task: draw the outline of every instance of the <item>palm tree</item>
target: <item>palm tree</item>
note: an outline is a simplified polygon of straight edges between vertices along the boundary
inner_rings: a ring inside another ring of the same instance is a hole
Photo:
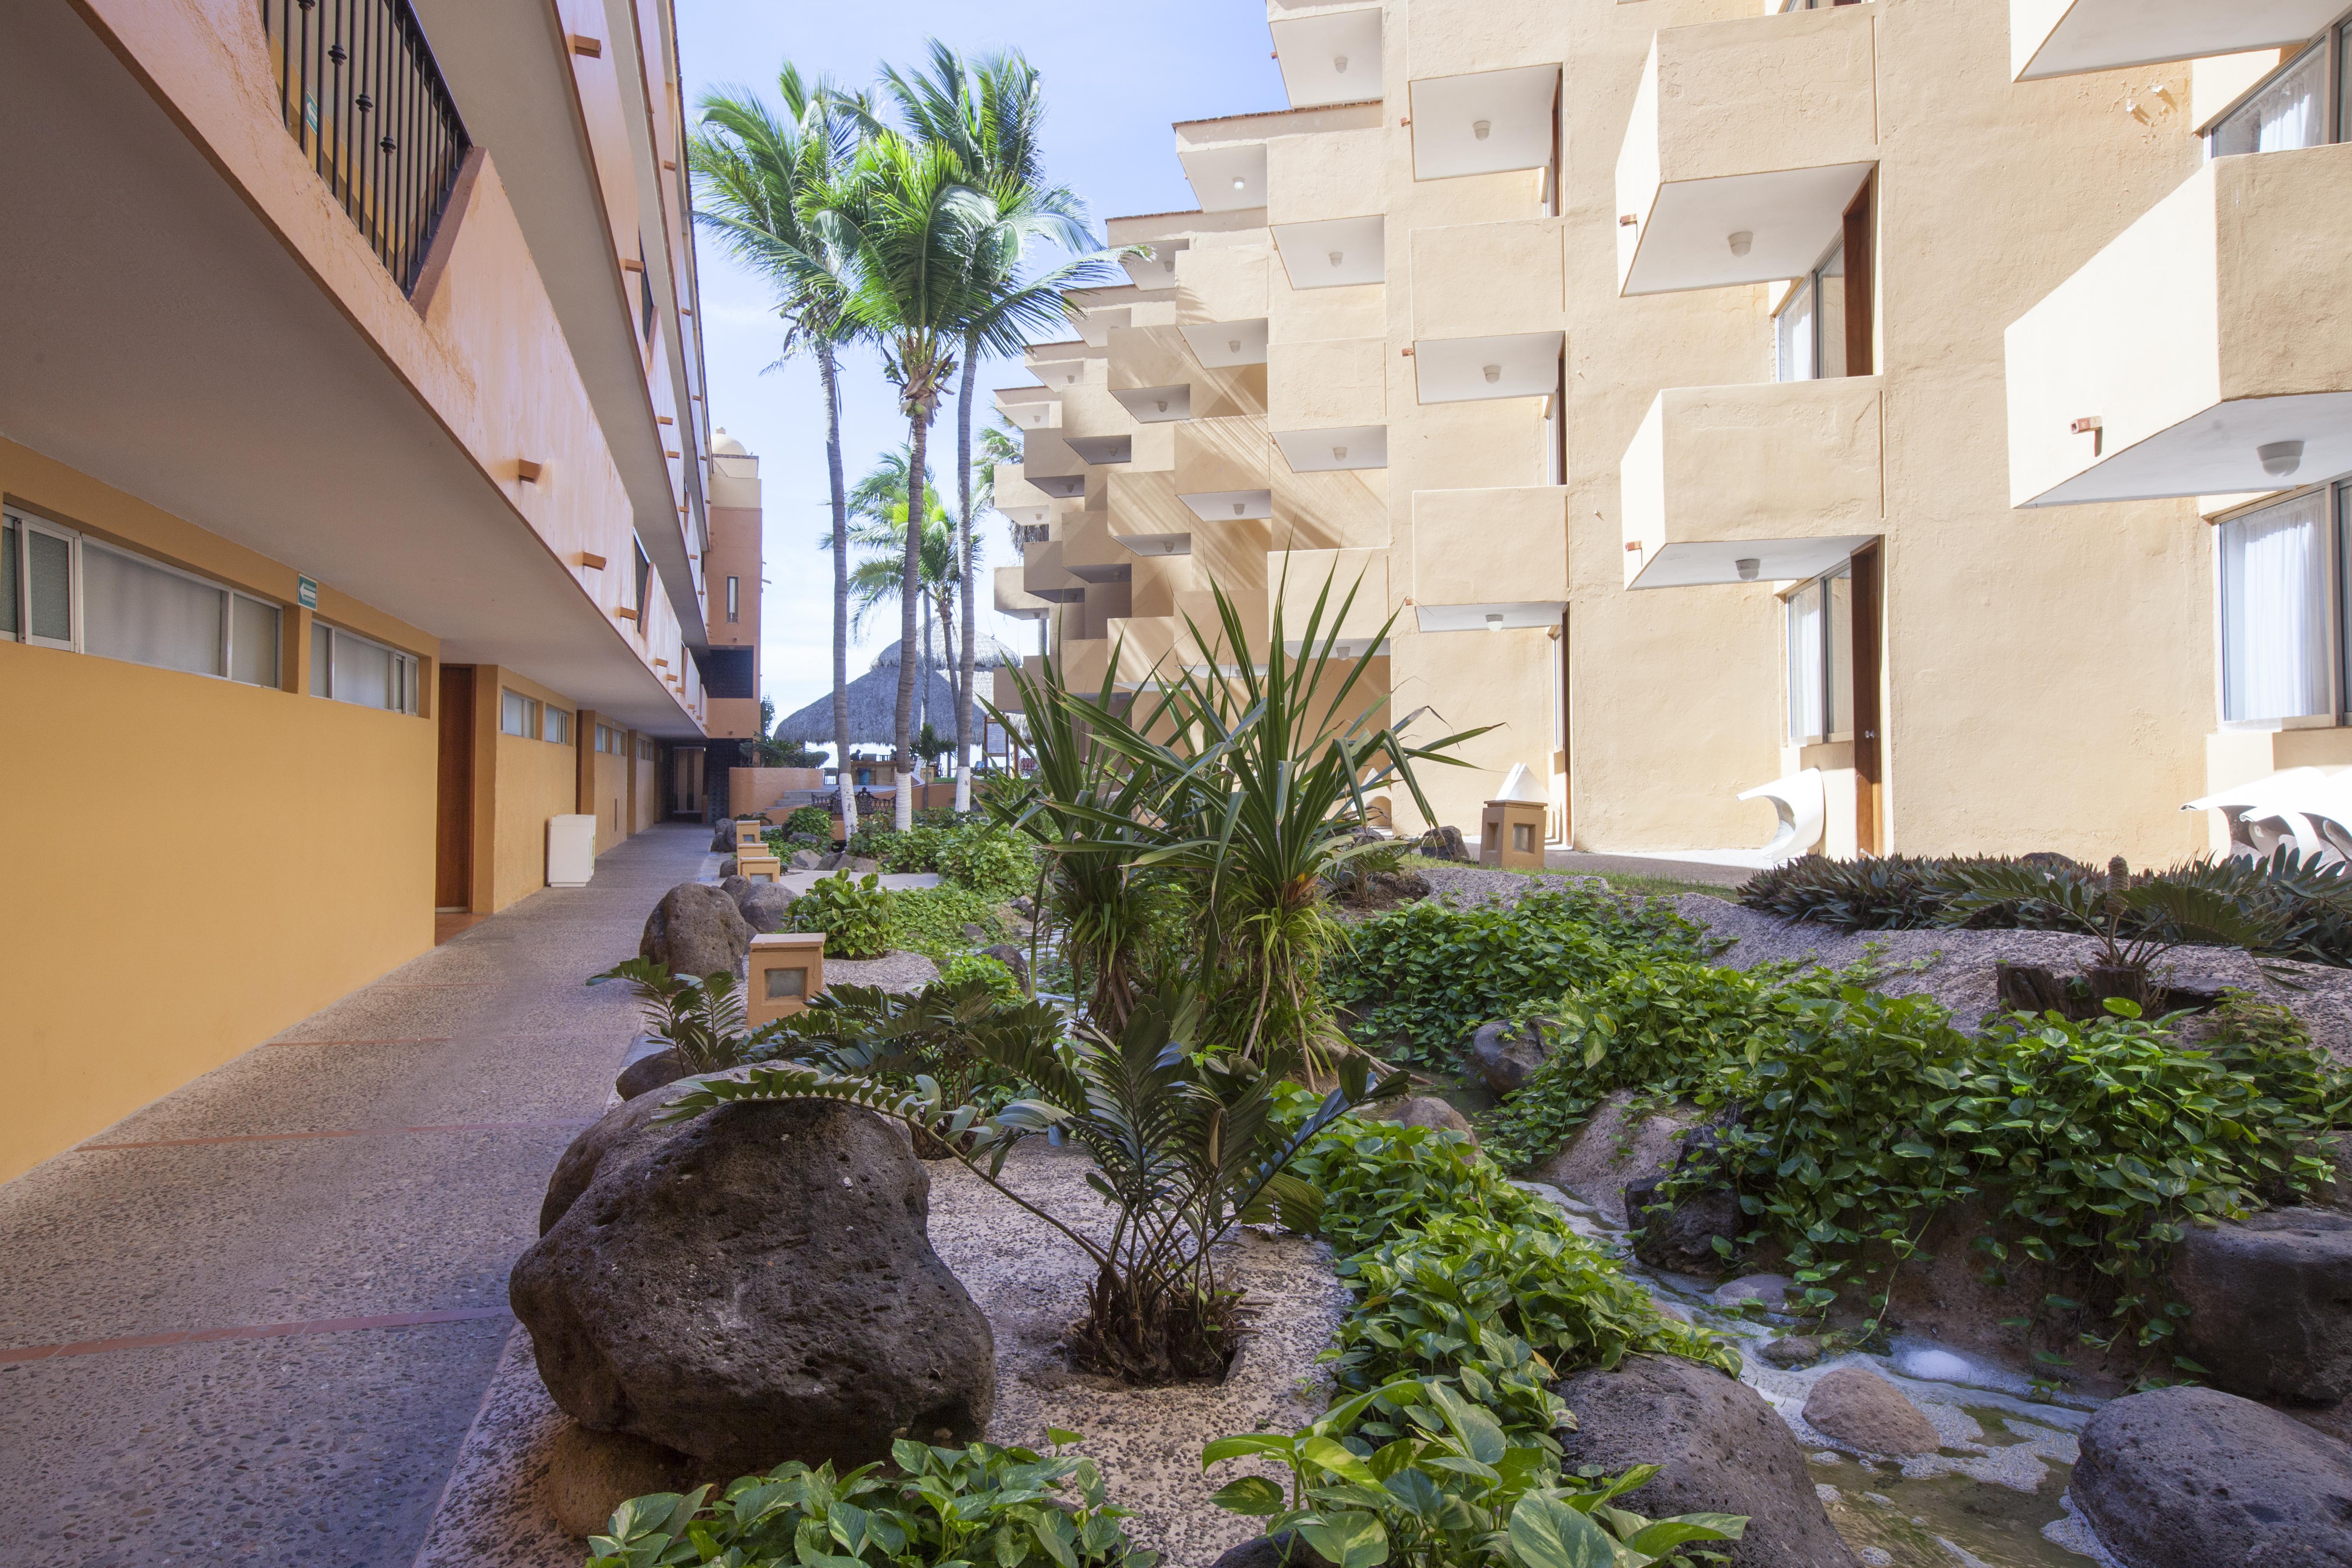
[[[1040,132],[1044,110],[1039,74],[1018,52],[987,56],[968,63],[951,47],[935,39],[929,46],[929,70],[884,69],[883,88],[909,128],[927,142],[951,149],[968,184],[985,195],[994,210],[972,253],[971,310],[963,325],[958,411],[958,462],[964,610],[958,661],[956,810],[970,810],[969,768],[977,636],[976,553],[970,534],[974,510],[972,447],[975,380],[982,354],[1011,355],[1025,346],[1033,331],[1063,317],[1065,292],[1109,279],[1116,252],[1101,250],[1084,225],[1084,206],[1066,187],[1048,183],[1044,174]],[[1019,279],[1023,257],[1033,238],[1055,240],[1076,258],[1028,284]]]
[[[853,631],[860,631],[876,607],[897,601],[904,590],[899,553],[908,512],[910,452],[903,448],[885,455],[850,490],[849,545],[860,552],[849,571]],[[919,644],[922,677],[919,689],[928,698],[932,641],[929,627],[934,614],[942,627],[953,626],[963,574],[955,555],[963,532],[953,525],[934,483],[926,476],[926,516],[919,554],[919,582],[924,622]],[[819,550],[831,548],[830,538],[819,537]],[[927,718],[919,709],[915,725],[919,729]]]
[[[851,162],[865,113],[862,100],[840,93],[823,79],[809,85],[789,61],[778,72],[782,115],[740,87],[714,89],[700,99],[701,126],[688,136],[688,158],[700,195],[694,219],[719,236],[735,256],[772,279],[786,329],[780,362],[804,352],[817,361],[824,397],[835,571],[833,707],[837,778],[845,830],[856,831],[856,809],[848,744],[847,652],[849,631],[846,499],[841,446],[837,350],[864,330],[847,309],[846,259],[823,215],[838,197],[840,177]]]

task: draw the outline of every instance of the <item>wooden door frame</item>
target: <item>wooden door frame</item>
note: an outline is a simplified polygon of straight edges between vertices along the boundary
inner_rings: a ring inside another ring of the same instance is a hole
[[[474,909],[474,864],[476,857],[473,797],[476,772],[473,753],[476,738],[473,717],[478,694],[473,666],[442,664],[438,668],[435,693],[437,732],[436,818],[436,909]],[[462,770],[462,778],[453,781],[449,773],[453,766]],[[453,740],[461,750],[453,752]]]
[[[1886,840],[1882,829],[1885,731],[1883,693],[1885,576],[1883,538],[1862,546],[1851,556],[1851,685],[1854,711],[1852,728],[1856,795],[1855,827],[1857,853],[1868,855],[1881,854]]]

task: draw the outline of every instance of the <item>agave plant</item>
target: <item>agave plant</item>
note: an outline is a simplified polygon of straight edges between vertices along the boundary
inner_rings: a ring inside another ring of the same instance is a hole
[[[674,973],[642,957],[625,962],[591,979],[590,984],[615,979],[630,983],[640,1001],[647,1034],[671,1049],[692,1073],[715,1072],[740,1064],[751,1047],[740,982],[731,973],[718,971],[698,981]]]
[[[1239,1294],[1218,1284],[1213,1249],[1236,1225],[1278,1221],[1303,1230],[1314,1227],[1321,1194],[1287,1167],[1331,1121],[1360,1104],[1403,1093],[1408,1080],[1400,1072],[1374,1085],[1360,1057],[1342,1062],[1338,1084],[1304,1121],[1286,1129],[1273,1094],[1295,1058],[1251,1064],[1197,1051],[1190,1042],[1198,1006],[1188,998],[1140,997],[1117,1037],[1087,1028],[1064,1038],[1051,1009],[1032,1005],[1004,1009],[995,1025],[975,1020],[968,1037],[977,1056],[1028,1088],[1025,1096],[988,1115],[971,1104],[953,1105],[939,1081],[924,1074],[911,1091],[810,1063],[757,1064],[730,1077],[694,1080],[662,1113],[671,1121],[736,1101],[822,1100],[855,1104],[941,1136],[946,1152],[1078,1247],[1095,1267],[1087,1315],[1068,1345],[1075,1363],[1139,1384],[1220,1377],[1237,1345]],[[1114,1210],[1108,1236],[1080,1229],[1034,1204],[1002,1180],[1006,1157],[1019,1140],[1045,1132],[1076,1143],[1094,1158],[1088,1184]]]

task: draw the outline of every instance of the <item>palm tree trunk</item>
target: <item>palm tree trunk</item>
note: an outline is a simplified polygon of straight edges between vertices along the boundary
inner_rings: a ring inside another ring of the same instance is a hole
[[[958,410],[958,472],[960,498],[956,563],[960,572],[962,609],[956,699],[956,750],[957,764],[954,809],[960,815],[971,810],[970,754],[973,712],[972,690],[976,657],[976,571],[972,540],[972,511],[971,452],[974,392],[979,348],[976,337],[968,334],[964,343],[964,363]]]
[[[854,835],[857,828],[854,778],[849,758],[849,710],[847,693],[847,669],[849,574],[845,483],[842,453],[836,365],[831,343],[820,342],[817,351],[826,412],[826,450],[832,513],[835,584],[833,626],[833,713],[838,794],[845,835]]]
[[[912,828],[911,731],[918,658],[918,611],[922,594],[919,584],[919,546],[926,501],[924,485],[928,441],[928,407],[918,403],[909,416],[909,447],[908,508],[901,593],[902,629],[895,718],[894,778],[896,786],[895,825],[901,832]]]

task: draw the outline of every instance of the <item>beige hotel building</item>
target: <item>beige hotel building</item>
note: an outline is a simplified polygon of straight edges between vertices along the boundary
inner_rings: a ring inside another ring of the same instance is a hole
[[[1173,127],[1198,210],[1113,219],[1132,283],[1083,296],[1073,339],[1030,351],[1035,383],[996,395],[1027,447],[998,499],[1026,531],[1024,563],[997,574],[999,607],[1046,619],[1072,683],[1140,685],[1160,660],[1198,664],[1183,617],[1207,625],[1213,581],[1269,629],[1279,599],[1292,637],[1326,578],[1360,586],[1345,632],[1396,716],[1428,708],[1417,732],[1496,725],[1468,750],[1475,770],[1431,770],[1439,817],[1470,830],[1515,763],[1549,784],[1552,843],[1601,852],[1753,851],[1776,835],[1767,784],[1790,801],[1796,847],[1832,853],[2057,850],[2164,862],[2223,841],[2219,817],[2183,803],[2291,768],[2348,765],[2345,485],[2352,462],[2352,44],[2335,0],[1896,0],[1757,5],[1753,0],[1271,0],[1267,17],[1290,108]]]

